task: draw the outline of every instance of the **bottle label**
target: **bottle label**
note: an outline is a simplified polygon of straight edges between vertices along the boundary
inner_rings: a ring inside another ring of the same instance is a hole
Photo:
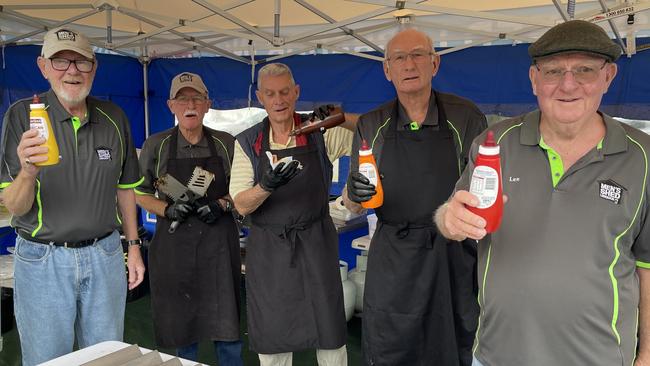
[[[367,178],[370,182],[372,184],[376,187],[377,185],[377,171],[374,165],[370,163],[361,163],[359,166],[359,172]]]
[[[474,194],[479,200],[478,208],[483,209],[491,207],[497,201],[499,182],[499,176],[497,171],[493,168],[488,166],[481,165],[475,167],[472,175],[470,187],[470,193]]]
[[[42,137],[48,140],[49,134],[47,123],[43,117],[30,117],[30,129],[35,129],[39,131],[39,137]]]

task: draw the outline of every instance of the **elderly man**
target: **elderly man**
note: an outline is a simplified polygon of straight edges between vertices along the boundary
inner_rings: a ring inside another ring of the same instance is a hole
[[[471,349],[478,311],[472,277],[475,264],[475,244],[449,245],[446,239],[438,235],[431,219],[434,211],[450,195],[467,159],[466,155],[472,140],[486,127],[486,119],[473,103],[457,96],[432,90],[432,79],[440,68],[440,58],[434,51],[431,39],[419,30],[407,29],[394,36],[386,46],[384,68],[386,78],[394,84],[398,98],[360,117],[354,141],[347,187],[346,205],[355,212],[361,210],[359,203],[369,200],[375,193],[375,188],[358,170],[358,151],[363,138],[370,144],[377,163],[384,191],[384,204],[376,210],[379,221],[370,248],[364,296],[362,343],[365,365],[454,365],[471,363]]]
[[[39,96],[46,106],[60,152],[60,162],[55,166],[39,167],[35,164],[46,160],[47,147],[41,146],[45,141],[36,129],[30,129],[29,106],[31,98],[19,101],[11,106],[4,117],[2,138],[0,178],[4,203],[13,216],[12,224],[17,233],[15,257],[15,312],[21,344],[23,365],[34,365],[70,352],[73,348],[75,334],[79,347],[86,347],[102,341],[122,339],[127,283],[120,235],[116,229],[121,225],[129,245],[127,265],[129,270],[128,287],[133,288],[142,281],[144,272],[137,235],[136,205],[132,188],[139,183],[140,176],[128,121],[122,110],[114,104],[88,96],[97,68],[97,61],[86,37],[72,30],[59,28],[45,34],[41,55],[37,60],[38,67],[51,86],[51,90]]]
[[[472,170],[471,163],[457,184],[455,195],[437,211],[436,222],[444,236],[457,240],[470,238],[479,240],[479,272],[481,317],[474,351],[475,365],[649,365],[650,243],[648,168],[649,136],[599,111],[600,102],[618,71],[615,62],[622,51],[598,25],[575,19],[553,27],[528,48],[532,63],[529,72],[533,92],[537,97],[540,109],[490,127],[501,146],[503,189],[508,198],[500,230],[486,237],[484,220],[465,208],[478,205],[478,199],[467,191]],[[478,143],[485,137],[480,136],[473,145],[471,155],[475,157]],[[637,330],[641,336],[637,355]]]
[[[213,340],[219,365],[230,366],[242,365],[239,321],[240,255],[238,230],[232,212],[232,203],[228,193],[234,138],[227,133],[203,127],[203,117],[209,110],[211,102],[208,96],[208,91],[200,76],[185,71],[172,79],[168,107],[178,121],[177,126],[149,137],[145,142],[140,157],[140,165],[145,181],[136,189],[138,205],[157,215],[156,231],[151,244],[149,262],[154,328],[158,347],[177,347],[177,356],[197,361],[198,341]],[[208,187],[206,195],[192,203],[173,200],[162,192],[157,183],[162,176],[169,175],[186,185],[197,166],[214,174],[214,179]],[[168,230],[175,220],[181,223],[172,234]]]
[[[259,70],[257,97],[269,115],[263,121],[238,135],[236,139],[230,190],[239,213],[250,216],[252,222],[246,256],[246,274],[248,325],[251,349],[259,353],[260,365],[291,366],[293,351],[317,348],[318,365],[347,365],[346,340],[346,325],[338,260],[338,237],[329,213],[328,199],[332,173],[331,161],[349,153],[353,132],[338,126],[325,132],[293,137],[288,134],[306,118],[294,112],[300,89],[287,66],[282,64],[269,64]],[[274,160],[283,158],[292,162],[281,162],[273,168]],[[346,127],[353,129],[354,122],[348,121]]]

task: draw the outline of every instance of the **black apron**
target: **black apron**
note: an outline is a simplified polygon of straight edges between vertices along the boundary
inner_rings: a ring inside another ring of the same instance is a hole
[[[308,145],[280,150],[269,149],[269,123],[264,121],[260,159],[257,169],[260,173],[266,171],[270,164],[264,153],[269,150],[278,157],[292,156],[303,165],[303,170],[285,185],[278,188],[250,215],[252,223],[247,247],[246,264],[246,285],[249,340],[251,349],[257,353],[268,354],[290,352],[308,349],[338,349],[346,343],[346,326],[341,279],[339,269],[338,236],[329,214],[328,190],[323,179],[323,170],[318,149],[310,138]]]
[[[472,272],[457,279],[450,277],[450,263],[472,259],[454,258],[464,253],[458,242],[450,242],[437,233],[433,220],[433,213],[450,195],[459,176],[457,156],[452,133],[448,126],[445,111],[436,95],[439,131],[427,127],[416,131],[397,129],[397,101],[393,110],[389,128],[386,134],[379,170],[383,178],[384,204],[377,209],[378,225],[371,244],[364,295],[362,344],[365,365],[454,366],[459,365],[459,354],[467,351],[471,362],[471,341],[474,329],[470,329],[470,341],[466,350],[459,351],[454,310],[456,291],[452,289],[452,282],[460,288],[462,302],[476,302],[476,298],[464,299],[466,293],[472,294]]]
[[[156,342],[159,347],[172,348],[183,347],[202,340],[234,341],[240,339],[239,317],[240,311],[240,287],[241,265],[238,230],[232,214],[224,214],[214,223],[209,225],[203,222],[194,214],[180,224],[174,234],[167,233],[171,221],[164,217],[157,217],[156,229],[149,251],[149,267],[152,309]],[[210,150],[210,157],[178,159],[177,152],[178,127],[172,133],[169,144],[169,155],[167,163],[167,172],[183,183],[187,183],[195,167],[200,166],[216,175],[207,192],[207,199],[215,200],[228,194],[227,181],[221,158],[217,154],[214,142],[207,130],[202,130]]]

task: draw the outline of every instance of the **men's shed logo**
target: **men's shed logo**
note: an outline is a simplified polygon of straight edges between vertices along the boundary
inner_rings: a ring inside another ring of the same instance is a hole
[[[604,199],[612,202],[616,204],[619,204],[622,198],[625,188],[620,185],[614,181],[610,179],[603,181],[599,181],[599,193],[600,197]]]
[[[61,30],[57,32],[57,37],[59,41],[75,41],[76,34],[74,32],[66,30]]]
[[[179,81],[182,82],[192,82],[192,75],[188,74],[183,74],[179,77]]]
[[[98,147],[96,150],[97,155],[99,160],[101,161],[112,160],[111,149],[107,147]]]

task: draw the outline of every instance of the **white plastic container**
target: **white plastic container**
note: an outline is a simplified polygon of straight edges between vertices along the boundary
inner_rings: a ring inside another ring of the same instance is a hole
[[[367,216],[368,226],[369,233],[368,235],[371,240],[372,238],[376,228],[377,222],[377,218],[376,214],[373,213],[373,214]]]
[[[349,321],[353,316],[357,299],[357,290],[356,286],[348,277],[348,266],[347,262],[343,261],[339,261],[340,268],[340,272],[342,284],[344,297],[344,305],[346,321]]]

